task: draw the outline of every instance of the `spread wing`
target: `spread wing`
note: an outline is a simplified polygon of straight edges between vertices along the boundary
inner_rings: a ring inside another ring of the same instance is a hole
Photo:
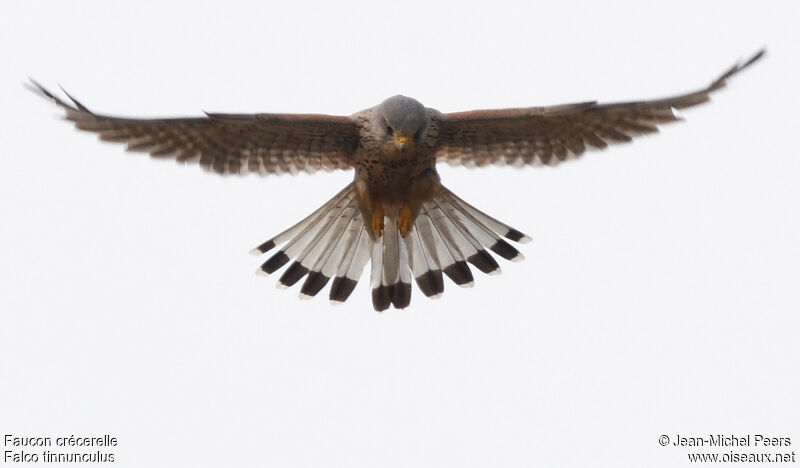
[[[358,130],[356,122],[349,117],[312,114],[208,114],[204,117],[192,118],[141,119],[113,117],[94,113],[67,94],[70,102],[61,99],[31,79],[32,90],[52,100],[66,111],[66,119],[75,123],[77,128],[98,133],[101,140],[127,143],[127,150],[146,152],[155,157],[169,157],[181,162],[197,162],[204,168],[220,174],[273,173],[325,170],[351,167],[352,156],[357,146]]]
[[[694,92],[657,100],[604,104],[590,102],[544,107],[471,111],[438,115],[438,136],[437,159],[454,165],[483,166],[490,164],[529,165],[553,165],[565,160],[579,156],[587,149],[604,149],[609,143],[628,142],[635,136],[659,131],[657,125],[678,120],[673,110],[686,108],[708,101],[711,93],[725,86],[726,80],[755,62],[764,55],[765,50],[761,50],[745,62],[736,64],[705,88]]]

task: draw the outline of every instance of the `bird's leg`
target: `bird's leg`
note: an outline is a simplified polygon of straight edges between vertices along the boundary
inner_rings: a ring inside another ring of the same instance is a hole
[[[419,174],[411,179],[406,194],[405,200],[402,201],[397,214],[397,228],[400,232],[401,236],[405,238],[414,226],[414,222],[421,209],[423,203],[432,200],[441,187],[439,175],[434,168],[427,168]]]
[[[381,237],[384,229],[384,213],[383,206],[381,202],[376,200],[373,205],[372,218],[372,227],[376,237]]]
[[[397,227],[400,231],[401,237],[405,238],[411,229],[413,225],[412,214],[412,210],[410,202],[404,201],[400,207],[397,219]]]

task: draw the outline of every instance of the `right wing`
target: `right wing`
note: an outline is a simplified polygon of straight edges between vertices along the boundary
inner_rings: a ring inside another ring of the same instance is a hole
[[[311,172],[321,169],[344,169],[352,167],[352,156],[358,144],[358,129],[356,121],[349,117],[314,114],[208,114],[204,117],[190,118],[138,119],[114,117],[93,113],[67,93],[70,102],[66,102],[31,79],[31,89],[44,97],[52,100],[66,111],[66,119],[75,123],[77,128],[98,133],[101,140],[127,143],[127,150],[146,152],[155,157],[169,157],[181,162],[197,162],[204,168],[219,174],[274,173],[293,173],[303,170]]]

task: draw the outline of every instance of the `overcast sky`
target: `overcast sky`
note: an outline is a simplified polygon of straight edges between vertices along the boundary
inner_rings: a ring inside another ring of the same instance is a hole
[[[797,2],[702,2],[501,2],[460,3],[292,2],[91,2],[6,2],[0,9],[0,103],[0,159],[0,433],[44,436],[109,434],[117,436],[116,465],[161,467],[248,466],[460,466],[688,466],[688,448],[658,445],[659,435],[762,434],[800,439],[800,383],[798,379],[800,312],[800,166],[795,139],[799,127]],[[253,273],[263,260],[247,251],[313,211],[353,178],[350,172],[264,177],[217,177],[196,168],[125,152],[59,120],[57,108],[21,87],[28,75],[57,90],[57,83],[97,112],[139,117],[201,115],[201,111],[354,113],[401,92],[442,111],[661,97],[705,86],[729,66],[766,45],[769,57],[736,78],[707,105],[682,112],[687,121],[663,128],[661,133],[554,168],[440,168],[443,183],[467,201],[533,237],[520,263],[503,262],[501,276],[477,275],[473,290],[446,283],[443,298],[429,301],[415,288],[409,309],[373,312],[366,275],[345,305],[330,306],[325,293],[307,302]]]

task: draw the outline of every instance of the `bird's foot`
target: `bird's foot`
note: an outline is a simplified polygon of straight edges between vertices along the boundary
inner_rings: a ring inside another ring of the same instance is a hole
[[[384,227],[384,214],[383,207],[381,202],[376,202],[373,210],[372,217],[372,227],[376,237],[381,237],[383,233]]]
[[[412,222],[412,212],[410,204],[408,202],[404,202],[400,208],[397,220],[397,227],[400,231],[401,237],[405,238],[410,231],[413,225]]]

